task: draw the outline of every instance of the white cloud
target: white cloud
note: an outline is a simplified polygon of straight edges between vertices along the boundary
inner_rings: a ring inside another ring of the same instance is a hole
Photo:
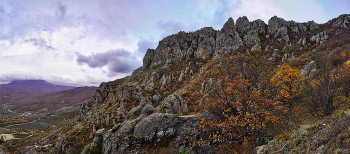
[[[261,1],[257,0],[218,0],[166,1],[160,0],[146,1],[142,0],[124,1],[109,0],[105,1],[94,0],[84,1],[62,0],[58,1],[36,0],[32,1],[12,0],[10,1],[0,1],[0,67],[0,82],[8,82],[12,78],[42,79],[56,83],[75,85],[97,85],[101,82],[113,80],[130,74],[131,69],[141,65],[144,54],[148,48],[155,48],[154,44],[166,36],[176,33],[181,30],[186,31],[194,31],[203,27],[212,26],[216,29],[220,29],[229,17],[237,18],[246,15],[250,21],[260,18],[266,22],[274,15],[285,18],[286,20],[305,21],[313,19],[317,22],[324,20],[324,13],[322,8],[318,5],[316,0],[302,1],[304,0],[292,1],[268,0]],[[123,71],[124,68],[113,64],[120,64],[121,60],[116,57],[109,59],[110,63],[99,67],[91,67],[85,65],[101,58],[95,55],[106,56],[108,51],[116,51],[120,49],[129,52],[131,56],[126,58],[124,63],[128,65],[127,71]],[[77,53],[91,59],[82,65],[76,63]]]
[[[316,0],[298,0],[292,1],[270,0],[263,0],[265,1],[257,0],[239,0],[238,3],[232,3],[232,2],[227,5],[229,9],[228,13],[233,19],[237,19],[242,16],[247,16],[250,21],[258,19],[262,19],[266,24],[270,18],[276,15],[276,16],[284,18],[286,20],[293,20],[297,22],[305,22],[313,20],[320,23],[327,21],[325,17],[325,13],[321,6],[317,2]]]

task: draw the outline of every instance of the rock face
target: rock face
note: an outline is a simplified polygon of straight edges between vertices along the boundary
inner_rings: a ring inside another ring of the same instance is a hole
[[[252,47],[261,43],[260,40],[266,38],[259,38],[268,34],[267,37],[287,42],[291,41],[289,34],[293,34],[296,35],[302,32],[315,29],[319,27],[313,20],[306,23],[298,23],[294,21],[286,21],[282,18],[275,16],[268,21],[268,25],[261,20],[260,19],[250,22],[246,16],[238,17],[236,24],[232,18],[229,18],[227,22],[223,26],[221,30],[217,31],[210,27],[206,27],[196,31],[187,33],[185,32],[181,32],[169,36],[160,41],[158,47],[155,49],[148,49],[143,60],[143,67],[155,66],[170,62],[176,62],[188,57],[191,57],[199,59],[206,59],[211,58],[214,60],[220,58],[224,55],[241,47],[246,46]],[[345,16],[338,20],[334,21],[334,23],[340,23],[347,26],[348,20],[348,16]],[[169,67],[164,64],[165,69]]]
[[[206,27],[196,31],[188,33],[182,32],[169,36],[160,41],[158,46],[155,50],[151,49],[147,50],[146,54],[143,61],[143,66],[149,67],[150,66],[155,66],[160,64],[164,64],[165,62],[169,60],[173,62],[176,62],[180,60],[189,56],[192,56],[196,58],[202,59],[206,59],[212,56],[215,50],[216,38],[216,31],[210,27]]]
[[[265,45],[269,45],[264,49],[273,54],[269,59],[274,63],[282,63],[279,59],[283,55],[282,62],[287,60],[292,61],[299,55],[296,51],[289,52],[287,48],[281,49],[297,42],[307,46],[312,42],[321,43],[328,39],[327,31],[315,31],[321,27],[313,21],[305,23],[298,23],[294,21],[286,21],[275,16],[268,21],[268,25],[261,20],[250,21],[244,16],[237,19],[236,23],[230,17],[220,30],[215,30],[209,26],[196,31],[187,33],[182,32],[166,37],[160,41],[157,49],[148,49],[144,57],[142,66],[134,71],[125,84],[112,81],[107,83],[102,83],[90,101],[83,103],[75,118],[75,122],[91,130],[92,143],[88,145],[82,153],[86,153],[89,147],[94,146],[106,154],[119,153],[137,153],[139,149],[146,147],[167,146],[170,141],[179,151],[187,138],[198,139],[196,132],[199,122],[198,115],[179,116],[189,112],[186,96],[179,92],[183,86],[168,94],[168,90],[172,88],[174,82],[179,84],[196,81],[197,74],[201,77],[208,75],[212,68],[207,68],[208,65],[201,65],[210,59],[214,61],[223,57],[230,52],[237,54],[251,53],[248,51],[261,51]],[[200,98],[198,108],[209,102],[209,96],[214,93],[222,84],[221,80],[211,78],[202,81],[200,92],[205,96]],[[42,139],[58,141],[54,145],[60,152],[64,153],[70,148],[64,135],[57,135],[56,138]],[[343,15],[328,22],[332,27],[349,27],[349,15]],[[301,76],[307,76],[311,77],[316,73],[317,65],[313,60],[301,70]],[[179,68],[178,72],[171,72],[171,66],[186,58],[195,61],[195,64],[182,61],[183,68]],[[112,129],[101,129],[107,123],[117,123]],[[35,145],[24,150],[29,153],[36,153]],[[243,69],[251,67],[244,62]],[[193,149],[197,145],[191,145],[188,149]],[[243,78],[242,72],[236,73]],[[179,80],[174,80],[176,74]],[[220,61],[217,65],[224,65]],[[2,153],[0,144],[0,154]]]
[[[251,51],[261,51],[261,46],[258,44],[254,45],[251,49]]]
[[[282,57],[281,63],[282,62],[286,60],[292,61],[296,58],[295,57],[293,53],[291,54],[287,53],[283,55],[285,56]]]
[[[335,18],[327,22],[327,24],[331,25],[333,27],[346,27],[350,26],[350,14],[344,14],[342,15],[341,15],[337,18]]]
[[[160,79],[160,83],[164,86],[165,86],[171,82],[174,77],[174,75],[170,73],[171,74],[166,75],[162,75],[164,76]]]
[[[180,93],[177,93],[170,95],[164,99],[164,103],[157,107],[158,112],[167,113],[172,113],[179,114],[179,115],[183,113],[187,113],[188,111],[187,103],[186,102],[182,97]]]
[[[3,147],[4,146],[0,145],[0,154],[6,154],[3,149]]]
[[[304,77],[307,76],[311,77],[313,73],[311,72],[315,72],[317,68],[316,62],[315,61],[311,61],[311,62],[307,64],[304,68],[305,69],[300,70],[300,74],[301,72],[300,76]]]
[[[270,20],[269,18],[268,25],[268,33],[269,35],[274,34],[279,30],[277,29],[280,29],[284,27],[285,28],[289,27],[288,26],[288,22],[283,19],[284,18],[279,18],[276,16],[272,17]]]
[[[175,116],[174,114],[164,113],[154,113],[157,111],[150,104],[144,103],[130,111],[125,122],[123,124],[119,124],[115,126],[111,129],[107,131],[103,129],[97,131],[92,143],[84,148],[86,149],[92,146],[99,147],[99,148],[103,154],[125,153],[127,148],[130,151],[139,147],[151,145],[152,146],[173,140],[174,140],[175,147],[181,149],[182,141],[185,138],[189,137],[196,138],[196,131],[194,128],[198,127],[199,121],[197,116]],[[193,146],[188,148],[190,149],[193,148],[194,144]],[[81,153],[86,153],[86,150]]]
[[[240,37],[238,32],[236,31],[236,27],[232,18],[229,18],[229,19],[224,25],[222,29],[218,32],[216,42],[216,48],[213,59],[217,59],[222,57],[225,54],[229,52],[237,49],[242,46],[243,46],[243,42],[241,37]]]
[[[310,38],[310,41],[314,41],[318,44],[322,44],[324,41],[328,39],[328,35],[326,31],[324,31],[319,33],[318,33]]]

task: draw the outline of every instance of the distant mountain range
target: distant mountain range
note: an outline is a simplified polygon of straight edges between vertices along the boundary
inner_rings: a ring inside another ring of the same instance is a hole
[[[44,80],[22,80],[18,81],[13,81],[7,84],[0,85],[0,105],[4,106],[12,111],[24,112],[27,111],[36,111],[42,109],[49,110],[58,109],[64,106],[69,106],[87,99],[90,99],[98,88],[99,87],[80,87],[68,86],[56,85],[48,82]]]

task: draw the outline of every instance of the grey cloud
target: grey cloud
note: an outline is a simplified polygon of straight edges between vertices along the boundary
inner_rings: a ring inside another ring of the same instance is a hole
[[[89,56],[85,56],[79,53],[76,53],[77,57],[76,62],[80,65],[87,64],[89,67],[94,68],[102,68],[103,66],[107,66],[108,72],[107,71],[108,76],[114,76],[118,74],[119,73],[129,73],[141,65],[141,62],[134,57],[131,53],[126,50],[122,49],[117,49],[115,50],[110,50],[103,53],[101,53],[93,54]]]
[[[42,76],[40,75],[38,75],[26,72],[20,71],[15,71],[5,74],[0,74],[0,83],[5,83],[17,80],[35,80],[42,79]]]
[[[54,50],[56,49],[50,45],[48,45],[48,43],[42,38],[37,39],[36,37],[28,39],[27,39],[23,42],[29,42],[34,43],[32,44],[36,46],[40,48],[39,49]]]
[[[67,10],[67,6],[63,4],[59,3],[58,6],[59,13],[58,14],[59,18],[62,19],[66,16]]]
[[[12,81],[21,80],[44,80],[54,84],[60,85],[75,86],[97,86],[102,82],[100,81],[104,81],[103,79],[94,77],[94,76],[89,75],[85,75],[85,76],[81,78],[77,78],[59,75],[48,75],[44,76],[37,73],[32,73],[24,71],[18,70],[10,72],[4,74],[0,74],[0,84],[4,84],[8,83]]]
[[[160,29],[162,31],[161,38],[163,38],[169,35],[178,33],[180,31],[193,31],[198,29],[199,27],[199,23],[194,23],[189,26],[184,25],[182,22],[170,20],[166,22],[162,21],[158,21],[156,25],[158,29]]]
[[[142,39],[141,38],[137,44],[138,48],[137,50],[139,55],[142,56],[146,53],[147,49],[152,48],[150,49],[154,49],[155,47],[154,42],[150,40]]]

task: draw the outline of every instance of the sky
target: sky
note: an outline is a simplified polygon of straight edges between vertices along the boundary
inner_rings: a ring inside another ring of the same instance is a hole
[[[291,1],[283,0],[59,0],[0,0],[0,84],[5,84],[15,80],[42,79],[55,84],[77,86],[97,86],[102,82],[112,81],[130,75],[134,70],[142,65],[143,56],[148,48],[155,49],[159,41],[169,35],[182,31],[188,32],[197,30],[203,27],[212,27],[220,30],[230,16],[235,20],[242,16],[247,16],[250,21],[260,19],[267,23],[272,16],[282,17],[286,20],[293,20],[297,22],[305,22],[313,20],[317,23],[323,23],[342,14],[350,14],[350,0],[295,0]]]

